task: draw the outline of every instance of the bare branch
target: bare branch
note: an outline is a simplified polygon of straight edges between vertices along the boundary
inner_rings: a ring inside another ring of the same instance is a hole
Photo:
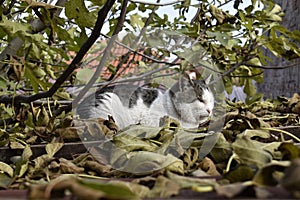
[[[246,65],[246,61],[249,60],[255,56],[249,56],[245,57],[241,62],[236,63],[233,67],[221,74],[219,78],[210,83],[211,84],[213,84],[219,81],[224,77],[229,75],[229,74],[233,72],[241,66],[244,65]]]
[[[284,69],[296,66],[300,64],[300,62],[294,62],[296,63],[287,64],[289,65],[277,66],[262,66],[247,64],[246,65],[250,67],[263,69],[268,70],[272,69],[277,70]]]
[[[143,57],[147,59],[155,62],[156,63],[171,65],[177,65],[179,64],[175,64],[172,62],[165,61],[156,59],[156,58],[151,57],[136,50],[118,41],[115,41],[115,43],[125,48],[131,52]],[[111,38],[111,37],[104,34],[100,34],[103,36],[109,39]]]
[[[139,45],[138,44],[138,43],[140,40],[142,36],[145,32],[147,27],[151,21],[154,14],[158,7],[156,6],[155,6],[147,19],[142,29],[137,38],[133,41],[132,46],[132,48],[137,49]],[[130,54],[127,54],[120,62],[117,67],[117,71],[119,71],[119,70],[130,56]],[[113,74],[112,74],[109,79],[110,80],[114,80],[112,79],[118,78]],[[126,72],[126,67],[122,69],[121,73],[118,74],[121,75],[125,70]],[[138,54],[133,54],[136,55]],[[129,67],[129,64],[128,65]]]
[[[261,73],[258,73],[250,75],[226,75],[229,77],[233,77],[244,78],[248,78],[252,77],[259,76],[262,74],[263,74],[263,72],[259,72]]]

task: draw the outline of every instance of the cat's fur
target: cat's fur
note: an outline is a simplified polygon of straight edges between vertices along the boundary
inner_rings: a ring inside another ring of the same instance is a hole
[[[112,116],[118,126],[122,128],[132,124],[139,124],[151,126],[159,126],[159,122],[162,117],[167,116],[179,120],[184,128],[197,128],[199,124],[205,122],[212,113],[212,110],[214,106],[214,98],[211,91],[207,85],[207,81],[197,80],[190,80],[186,78],[182,78],[170,88],[164,92],[158,89],[137,87],[126,85],[119,85],[110,87],[100,90],[86,98],[77,108],[77,112],[81,118],[102,118],[107,119],[108,115]]]

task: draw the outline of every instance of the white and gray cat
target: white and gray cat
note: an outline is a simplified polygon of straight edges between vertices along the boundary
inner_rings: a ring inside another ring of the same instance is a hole
[[[207,121],[208,117],[212,115],[212,111],[214,106],[214,97],[208,85],[210,77],[205,80],[194,80],[186,78],[182,78],[169,89],[164,92],[159,89],[153,88],[136,87],[131,85],[120,85],[108,87],[98,91],[84,99],[78,106],[77,111],[81,119],[94,118],[100,118],[107,119],[109,115],[111,115],[120,129],[133,124],[140,124],[150,126],[159,126],[160,119],[165,116],[177,119],[181,122],[182,127],[187,128],[198,128],[199,124]]]

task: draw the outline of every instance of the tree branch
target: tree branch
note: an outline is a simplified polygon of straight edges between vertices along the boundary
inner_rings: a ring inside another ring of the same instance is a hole
[[[145,32],[147,27],[151,21],[155,11],[156,11],[158,7],[156,6],[155,6],[147,19],[140,33],[136,39],[134,40],[132,44],[131,43],[132,48],[137,49],[139,45],[138,44],[142,36]],[[117,70],[117,72],[122,68],[123,64],[129,59],[130,55],[131,54],[127,54],[120,62],[116,68]],[[108,80],[112,80],[116,78],[117,78],[117,73],[115,75],[113,74],[110,76]],[[118,74],[121,75],[125,70],[126,72],[127,67],[126,67],[122,69],[122,71]],[[130,65],[128,62],[128,66]],[[134,55],[136,55],[135,53]]]
[[[143,57],[156,63],[165,64],[172,65],[176,65],[178,64],[174,64],[174,63],[161,60],[159,60],[155,58],[149,56],[134,49],[118,41],[115,41],[115,43],[125,48],[131,52]],[[104,34],[100,34],[106,38],[110,39],[111,37]]]
[[[28,96],[21,95],[13,97],[5,96],[0,96],[0,103],[13,104],[25,103],[29,103],[34,101],[38,99],[50,97],[56,92],[65,81],[68,77],[78,66],[84,56],[97,39],[100,35],[100,32],[103,26],[104,22],[105,19],[108,13],[115,2],[115,0],[108,0],[105,4],[99,11],[98,13],[98,17],[93,30],[90,37],[88,39],[82,46],[77,54],[69,66],[63,73],[56,81],[53,85],[48,91],[39,93],[34,95]]]
[[[250,67],[262,69],[269,70],[273,69],[276,70],[285,69],[299,65],[300,65],[300,62],[294,62],[296,63],[287,64],[289,65],[277,66],[262,66],[247,64],[246,65]]]
[[[91,78],[87,84],[80,92],[73,102],[73,108],[75,108],[79,102],[93,85],[98,78],[101,71],[110,53],[110,51],[115,41],[118,36],[118,34],[122,29],[125,19],[128,1],[129,0],[124,0],[123,3],[121,11],[120,18],[117,23],[116,27],[113,33],[113,35],[109,41],[109,42],[106,48],[99,64],[94,74]],[[100,36],[100,31],[99,34]]]

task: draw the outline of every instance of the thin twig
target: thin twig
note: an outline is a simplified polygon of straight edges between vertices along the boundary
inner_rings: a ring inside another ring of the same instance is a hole
[[[255,68],[270,70],[271,69],[279,70],[281,69],[285,69],[299,65],[300,65],[300,62],[295,62],[297,63],[292,63],[287,65],[279,66],[261,66],[249,64],[246,64],[247,66]]]
[[[147,27],[150,23],[154,14],[155,14],[156,9],[157,11],[158,6],[155,6],[147,19],[140,33],[137,38],[136,37],[132,44],[133,49],[137,49],[139,45],[138,43],[140,40],[142,36],[145,32]],[[131,54],[127,54],[121,61],[118,65],[117,69],[120,69],[121,67],[129,57],[130,55]],[[119,76],[128,68],[126,67],[124,68],[123,68],[121,72],[120,71]],[[113,80],[117,78],[117,76],[112,76],[108,79],[111,80]],[[130,64],[126,65],[129,66],[129,65]]]
[[[221,5],[216,6],[219,8],[233,1],[234,0],[231,0],[226,2],[219,4]]]
[[[165,61],[156,59],[156,58],[151,57],[136,50],[118,41],[114,41],[117,42],[115,43],[127,49],[131,52],[141,56],[145,58],[155,62],[156,63],[162,64],[173,65],[179,65],[172,62]],[[104,34],[100,34],[103,36],[110,39],[111,37]]]
[[[149,71],[145,73],[132,77],[122,78],[115,80],[102,82],[100,83],[94,84],[93,87],[97,87],[101,86],[101,88],[100,89],[105,87],[109,85],[116,84],[132,82],[140,80],[144,80],[149,78],[151,75],[154,80],[154,78],[161,77],[160,75],[154,76],[152,76],[153,74],[160,72],[169,68],[169,66],[163,66],[163,67]],[[80,91],[83,88],[79,88],[71,93],[74,94],[78,93],[78,89]],[[174,74],[173,72],[172,75]],[[169,73],[168,75],[170,75]]]
[[[250,75],[226,75],[229,77],[233,77],[244,78],[248,78],[258,76],[262,74],[263,74],[263,72],[259,72],[261,73],[258,73]]]
[[[244,58],[241,62],[236,63],[233,67],[221,74],[219,78],[210,83],[211,84],[213,84],[219,81],[224,77],[229,75],[229,74],[233,72],[238,68],[243,65],[247,65],[246,62],[246,61],[250,60],[255,56],[251,55],[253,56],[248,56]]]

